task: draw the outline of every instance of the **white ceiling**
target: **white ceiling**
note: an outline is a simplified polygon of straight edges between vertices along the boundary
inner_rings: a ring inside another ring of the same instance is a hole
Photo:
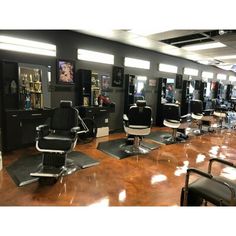
[[[152,31],[154,32],[148,31],[144,32],[139,30],[122,29],[120,30],[76,30],[79,32],[103,38],[112,40],[139,47],[152,50],[163,53],[184,58],[195,61],[208,61],[208,64],[219,66],[227,68],[231,68],[235,64],[236,66],[236,58],[232,59],[216,60],[215,58],[222,56],[229,55],[236,55],[236,33],[231,30],[224,30],[223,33],[217,31],[217,35],[209,38],[216,42],[220,42],[226,45],[226,47],[210,49],[201,50],[197,51],[189,51],[185,49],[174,46],[160,41],[177,37],[190,35],[198,33],[203,33],[207,31],[216,31],[211,29],[207,30],[171,30],[162,32]]]

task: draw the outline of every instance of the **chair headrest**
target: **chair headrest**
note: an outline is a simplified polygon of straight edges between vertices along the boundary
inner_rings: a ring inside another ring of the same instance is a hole
[[[60,106],[61,108],[65,108],[72,107],[72,101],[62,100],[60,102]]]
[[[136,103],[138,107],[145,107],[146,105],[146,101],[144,100],[137,100]]]

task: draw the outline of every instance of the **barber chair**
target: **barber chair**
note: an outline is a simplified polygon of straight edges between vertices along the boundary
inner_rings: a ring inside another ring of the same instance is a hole
[[[62,175],[66,175],[70,174],[79,169],[79,166],[75,165],[71,160],[67,158],[67,154],[73,150],[77,142],[78,134],[84,132],[88,132],[87,128],[80,117],[78,110],[72,107],[72,101],[60,101],[60,107],[53,110],[53,113],[51,118],[50,125],[45,124],[41,125],[36,128],[37,133],[36,142],[36,149],[42,153],[42,162],[36,172],[30,174],[31,176],[38,177],[42,182],[49,178],[56,180]],[[84,130],[80,130],[79,123],[79,119],[81,122]]]
[[[192,119],[196,121],[198,126],[198,130],[197,130],[193,133],[197,134],[201,134],[203,133],[202,128],[202,123],[201,119],[203,118],[203,104],[201,100],[191,100],[190,103],[190,111]]]
[[[222,129],[223,128],[228,128],[225,126],[223,126],[223,122],[226,123],[227,113],[228,110],[226,106],[222,105],[218,107],[217,107],[213,113],[213,117],[214,115],[217,119],[218,123],[218,127]]]
[[[163,105],[163,116],[164,120],[163,122],[164,126],[171,128],[172,128],[172,134],[171,136],[163,137],[165,140],[167,144],[169,144],[177,142],[177,130],[181,125],[180,106],[179,104],[171,103],[167,103]]]
[[[182,188],[180,203],[181,206],[201,206],[205,201],[205,207],[208,202],[214,205],[219,206],[236,206],[236,183],[229,179],[222,176],[211,175],[212,166],[215,161],[221,164],[229,166],[232,168],[236,168],[234,164],[225,160],[216,158],[213,158],[209,160],[208,173],[202,171],[194,168],[188,168],[185,181],[185,186],[186,187]],[[191,174],[195,174],[201,176],[195,180],[190,184],[189,181]]]
[[[128,116],[126,115],[123,116],[124,125],[124,129],[127,135],[129,140],[129,136],[133,138],[133,145],[128,145],[124,147],[124,151],[127,153],[138,154],[138,153],[143,154],[150,152],[150,149],[148,149],[144,147],[140,144],[140,142],[144,136],[148,135],[151,131],[152,115],[152,111],[150,107],[146,105],[146,101],[144,100],[137,100],[136,105],[131,106],[128,112]]]

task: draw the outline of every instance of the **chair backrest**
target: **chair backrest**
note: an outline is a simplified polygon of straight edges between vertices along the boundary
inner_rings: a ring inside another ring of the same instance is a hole
[[[191,100],[190,103],[190,112],[196,114],[202,114],[203,110],[203,104],[201,100]]]
[[[151,125],[152,111],[150,107],[148,106],[146,106],[146,101],[144,100],[138,100],[136,103],[136,105],[130,107],[128,114],[129,121],[129,125],[146,126],[150,127]]]
[[[181,113],[180,105],[179,104],[171,103],[166,103],[165,105],[164,103],[163,110],[163,116],[164,120],[171,120],[180,121]]]
[[[78,114],[79,116],[78,110],[72,107],[72,102],[70,101],[62,101],[60,102],[60,106],[59,108],[55,108],[52,116],[50,128],[54,130],[63,131],[68,131],[73,127],[79,126],[78,125]]]

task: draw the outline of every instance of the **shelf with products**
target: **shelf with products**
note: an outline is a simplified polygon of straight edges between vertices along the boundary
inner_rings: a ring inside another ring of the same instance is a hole
[[[43,104],[42,85],[42,79],[41,81],[42,75],[42,71],[39,69],[35,68],[19,67],[19,86],[20,104],[20,108],[22,108],[28,110],[35,109],[39,109],[43,108]]]

